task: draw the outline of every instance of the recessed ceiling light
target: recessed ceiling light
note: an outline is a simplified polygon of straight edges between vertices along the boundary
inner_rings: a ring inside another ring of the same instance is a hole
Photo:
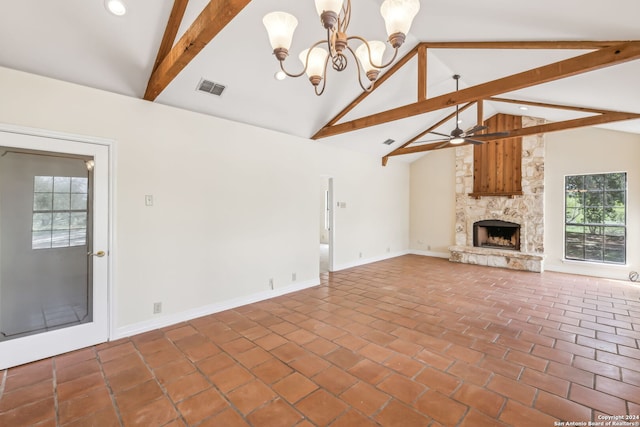
[[[523,111],[527,111],[528,109],[528,107],[524,106],[520,106],[519,109]]]
[[[123,16],[126,12],[126,7],[122,0],[105,0],[105,6],[109,12],[117,16]]]
[[[284,71],[280,70],[275,73],[274,76],[275,79],[280,81],[285,79],[286,77],[286,73],[285,75]]]

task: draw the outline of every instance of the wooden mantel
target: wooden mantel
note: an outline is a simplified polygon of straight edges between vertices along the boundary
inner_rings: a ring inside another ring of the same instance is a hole
[[[483,196],[511,196],[522,195],[522,137],[516,137],[497,140],[474,146],[474,181],[473,192],[468,195],[472,197],[479,198]],[[505,114],[496,114],[485,121],[484,125],[488,127],[487,133],[510,131],[522,128],[522,117]]]

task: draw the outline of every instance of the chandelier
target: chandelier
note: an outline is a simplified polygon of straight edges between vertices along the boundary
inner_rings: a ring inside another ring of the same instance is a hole
[[[397,57],[398,51],[404,42],[412,22],[420,7],[419,0],[385,0],[381,6],[380,11],[385,22],[389,43],[394,49],[393,58],[382,64],[386,44],[380,41],[370,41],[358,36],[348,36],[347,31],[351,17],[351,0],[334,0],[315,0],[316,9],[322,25],[327,31],[326,40],[320,40],[300,53],[299,57],[304,66],[300,73],[291,73],[284,69],[284,62],[288,55],[294,32],[298,22],[294,16],[285,12],[270,12],[263,19],[275,57],[279,61],[282,72],[290,77],[299,77],[306,73],[318,96],[323,93],[326,85],[326,73],[329,62],[334,70],[341,72],[346,68],[348,62],[345,54],[347,50],[356,60],[358,81],[362,89],[368,92],[372,90],[381,69],[388,67]],[[354,51],[348,43],[353,40],[361,42],[360,46]],[[366,75],[368,83],[364,85],[362,75]],[[326,44],[326,49],[320,46]]]

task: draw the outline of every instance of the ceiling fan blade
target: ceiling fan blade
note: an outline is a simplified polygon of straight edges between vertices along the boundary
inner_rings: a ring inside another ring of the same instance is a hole
[[[451,138],[451,135],[441,133],[433,131],[429,132],[429,133],[441,136],[448,138]]]
[[[470,135],[483,130],[487,129],[489,127],[482,125],[477,125],[473,127],[465,132],[466,135]]]
[[[414,141],[410,144],[431,144],[433,143],[445,141],[442,137],[437,139],[429,140],[424,140]],[[449,139],[447,139],[446,141],[448,144],[449,140]]]
[[[447,141],[442,144],[437,146],[436,149],[440,149],[445,147],[449,145],[450,145],[450,141]]]
[[[482,141],[474,139],[469,138],[465,138],[463,139],[467,142],[469,142],[475,145],[479,145],[487,143],[485,142],[487,141]]]

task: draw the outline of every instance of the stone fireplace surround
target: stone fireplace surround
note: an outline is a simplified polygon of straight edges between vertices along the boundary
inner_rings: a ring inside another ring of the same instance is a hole
[[[544,134],[523,137],[522,146],[522,196],[485,196],[477,199],[469,196],[473,189],[473,145],[468,145],[456,148],[456,226],[455,233],[456,245],[450,248],[450,261],[537,272],[544,271]],[[473,247],[473,226],[475,222],[483,220],[500,220],[520,224],[520,251],[491,248]],[[523,128],[544,123],[542,119],[523,117]]]

